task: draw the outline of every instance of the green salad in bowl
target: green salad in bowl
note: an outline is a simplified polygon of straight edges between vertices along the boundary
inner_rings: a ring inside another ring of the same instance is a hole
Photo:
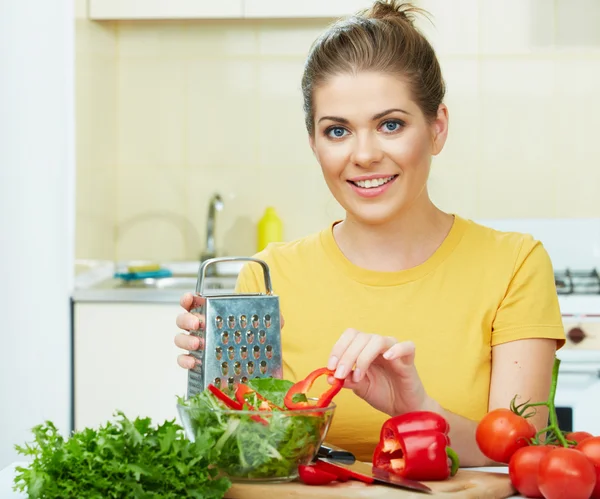
[[[337,382],[318,399],[308,399],[305,394],[316,377],[322,374],[329,374],[324,370],[317,370],[304,380],[295,384],[290,381],[272,378],[258,378],[234,385],[232,389],[221,390],[212,385],[202,392],[187,399],[179,398],[177,408],[187,438],[194,442],[204,439],[216,442],[215,447],[217,457],[213,464],[220,474],[235,482],[281,482],[294,480],[298,475],[298,466],[312,462],[324,440],[333,418],[336,406],[331,400],[340,389],[343,382]]]

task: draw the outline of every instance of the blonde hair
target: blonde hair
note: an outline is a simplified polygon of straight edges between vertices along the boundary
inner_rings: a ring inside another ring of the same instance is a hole
[[[313,43],[304,67],[302,86],[306,126],[310,135],[314,135],[314,115],[313,98],[314,90],[334,75],[364,71],[377,71],[399,76],[408,84],[413,98],[427,119],[432,121],[437,115],[438,107],[442,103],[445,93],[445,84],[434,49],[423,35],[414,25],[414,14],[427,12],[401,0],[376,0],[371,8],[359,12],[355,15],[335,23]]]

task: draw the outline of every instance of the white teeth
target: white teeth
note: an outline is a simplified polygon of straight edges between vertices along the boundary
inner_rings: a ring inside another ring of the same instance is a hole
[[[394,176],[389,176],[391,177],[384,178],[374,179],[362,181],[358,181],[354,182],[356,185],[362,188],[371,188],[378,187],[385,184],[394,178]]]

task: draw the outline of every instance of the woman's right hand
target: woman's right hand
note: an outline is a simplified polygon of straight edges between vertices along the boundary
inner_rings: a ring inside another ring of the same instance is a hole
[[[176,334],[174,341],[176,346],[185,350],[190,351],[198,350],[201,346],[202,339],[189,334],[189,331],[195,331],[204,328],[205,323],[205,319],[204,315],[197,313],[193,313],[190,311],[204,305],[205,301],[203,297],[195,295],[191,293],[185,293],[179,302],[186,312],[181,313],[177,318],[176,323],[178,327],[187,332]],[[192,369],[195,365],[195,358],[188,354],[180,354],[177,359],[178,364],[185,369]]]

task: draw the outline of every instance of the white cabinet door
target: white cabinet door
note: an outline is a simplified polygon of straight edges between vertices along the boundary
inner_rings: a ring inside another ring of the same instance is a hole
[[[242,0],[89,0],[89,18],[95,20],[179,19],[242,18]]]
[[[176,395],[186,395],[187,383],[187,371],[177,365],[177,355],[183,352],[173,344],[174,335],[179,331],[175,323],[176,317],[182,310],[177,303],[77,303],[75,307],[74,332],[75,374],[75,429],[100,425],[113,418],[115,410],[120,409],[131,419],[139,416],[152,418],[154,423],[177,417]]]
[[[295,1],[273,0],[245,0],[244,5],[244,17],[249,18],[319,18],[340,17],[352,14],[361,9],[372,6],[372,0],[309,0]]]

